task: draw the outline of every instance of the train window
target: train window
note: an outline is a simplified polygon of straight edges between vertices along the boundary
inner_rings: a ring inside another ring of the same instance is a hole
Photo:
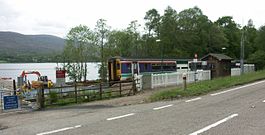
[[[148,64],[145,63],[144,66],[144,71],[147,71],[148,69]]]
[[[128,63],[126,64],[129,71],[131,71],[131,65],[132,64]]]
[[[121,66],[121,72],[124,73],[131,73],[131,64],[129,63],[122,63]]]
[[[161,70],[161,66],[157,64],[152,64],[152,71],[160,71]]]

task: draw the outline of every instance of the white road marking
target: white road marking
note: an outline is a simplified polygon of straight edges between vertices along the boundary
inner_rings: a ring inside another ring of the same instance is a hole
[[[77,126],[63,128],[61,129],[51,131],[35,134],[38,135],[45,135],[55,133],[64,131],[72,129],[79,128],[82,126],[80,125],[75,125]]]
[[[184,102],[190,102],[202,99],[203,98],[199,97],[197,98],[191,99]]]
[[[265,103],[265,100],[262,102]]]
[[[196,135],[204,132],[214,127],[215,127],[220,124],[226,122],[226,121],[235,117],[239,115],[238,114],[234,114],[232,115],[231,115],[215,123],[208,126],[197,131],[190,134],[188,135]]]
[[[224,91],[212,94],[209,95],[214,96],[221,94],[233,91],[244,88],[255,85],[262,83],[264,83],[265,81],[260,81],[258,82],[246,85],[239,87],[231,89]]]
[[[167,105],[159,107],[153,108],[153,110],[157,110],[169,107],[173,106],[173,104],[168,104],[170,105]]]
[[[135,115],[135,113],[131,113],[129,114],[128,114],[120,116],[109,118],[107,118],[108,121],[117,119],[126,117],[130,116]]]

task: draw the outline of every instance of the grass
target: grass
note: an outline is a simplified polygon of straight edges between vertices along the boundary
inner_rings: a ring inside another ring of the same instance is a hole
[[[182,89],[184,88],[177,88],[171,89],[164,91],[157,92],[150,96],[150,101],[156,101],[163,100],[172,99],[184,97],[191,97],[195,96],[204,95],[210,92],[222,89],[228,88],[234,86],[240,85],[252,82],[259,80],[265,79],[265,70],[261,70],[263,71],[259,71],[245,74],[241,76],[226,77],[214,79],[212,80],[197,82],[198,83],[187,84],[187,89],[185,90]]]
[[[104,91],[102,94],[102,98],[100,98],[100,95],[98,91],[90,90],[88,91],[83,91],[79,93],[77,99],[77,103],[83,103],[98,100],[104,100],[113,98],[120,97],[120,94],[117,92],[113,92],[110,90]],[[48,96],[48,97],[45,102],[45,106],[49,108],[60,106],[64,106],[74,104],[76,104],[75,94],[72,92],[73,93],[68,93],[68,95],[64,97],[60,97],[59,98],[58,93],[54,92],[50,92]]]

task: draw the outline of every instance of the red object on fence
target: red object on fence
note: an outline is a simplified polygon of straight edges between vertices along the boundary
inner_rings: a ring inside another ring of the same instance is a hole
[[[56,70],[56,78],[65,78],[66,70]]]

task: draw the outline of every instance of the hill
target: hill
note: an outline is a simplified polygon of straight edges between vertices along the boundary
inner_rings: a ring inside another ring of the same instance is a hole
[[[59,37],[54,36],[50,35],[24,35],[19,33],[11,32],[0,32],[0,61],[1,59],[5,61],[14,62],[14,61],[18,62],[20,62],[16,60],[20,59],[21,61],[21,57],[26,57],[24,56],[35,58],[35,59],[40,56],[48,56],[52,54],[56,54],[61,53],[63,49],[65,44],[65,40]],[[27,60],[25,61],[29,61],[31,60]],[[22,61],[24,61],[23,58]]]

